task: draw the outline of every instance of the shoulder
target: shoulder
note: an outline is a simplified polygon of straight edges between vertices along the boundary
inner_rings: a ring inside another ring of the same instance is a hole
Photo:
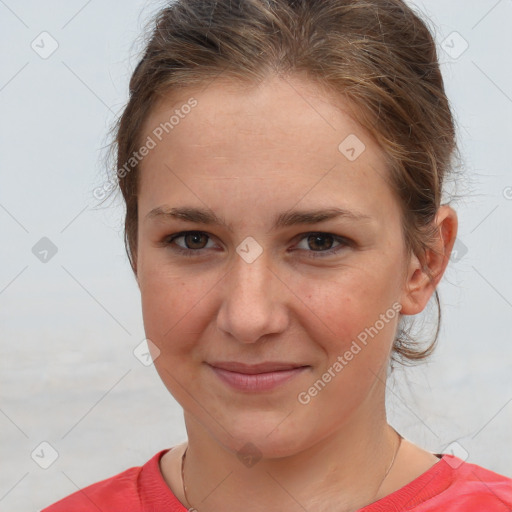
[[[484,510],[489,511],[509,511],[512,506],[512,479],[475,464],[465,462],[456,456],[445,454],[441,462],[450,465],[450,485],[432,501],[438,500],[445,507],[450,504],[454,511],[479,511]]]
[[[398,490],[360,510],[359,512],[382,512],[394,511],[427,512],[512,512],[512,479],[472,463],[468,463],[453,454],[435,454],[440,460],[415,479]]]
[[[128,510],[139,511],[136,507],[140,502],[137,490],[137,481],[142,467],[132,467],[116,475],[88,486],[73,493],[44,509],[40,512],[83,512],[95,510],[114,510],[114,507],[124,507]]]
[[[143,506],[145,481],[144,474],[153,474],[158,467],[158,462],[162,455],[168,451],[168,449],[159,452],[142,466],[132,467],[111,477],[92,484],[69,495],[48,507],[41,510],[41,512],[87,512],[101,510],[129,510],[133,512],[143,511]]]

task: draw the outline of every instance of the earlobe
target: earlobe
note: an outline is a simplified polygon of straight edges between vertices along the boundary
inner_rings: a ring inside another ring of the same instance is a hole
[[[423,265],[416,255],[412,255],[401,300],[402,308],[401,313],[405,315],[414,315],[420,313],[425,307],[433,294],[443,275],[449,262],[450,257],[456,237],[458,224],[456,212],[446,204],[439,208],[435,220],[438,236],[434,246],[426,250]]]
[[[412,255],[410,264],[401,300],[402,308],[401,315],[414,315],[420,313],[424,308],[430,296],[433,292],[433,286],[428,277],[426,271],[422,268],[421,263],[416,255]]]

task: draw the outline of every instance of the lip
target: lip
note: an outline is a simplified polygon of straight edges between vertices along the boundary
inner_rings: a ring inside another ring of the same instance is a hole
[[[251,375],[296,369],[308,365],[296,364],[298,363],[276,362],[273,361],[256,364],[248,364],[232,361],[227,361],[225,362],[218,362],[208,363],[212,367],[238,373]]]
[[[257,392],[273,390],[294,378],[309,368],[309,366],[290,363],[272,362],[268,362],[255,365],[248,365],[243,363],[233,362],[221,362],[208,364],[220,380],[231,387],[239,391]]]

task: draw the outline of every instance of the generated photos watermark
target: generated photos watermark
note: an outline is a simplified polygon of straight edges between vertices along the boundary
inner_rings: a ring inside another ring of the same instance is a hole
[[[367,345],[369,338],[373,339],[384,327],[400,313],[402,307],[399,302],[395,302],[385,313],[381,313],[378,320],[371,326],[366,328],[358,334],[357,340],[353,340],[350,348],[345,351],[343,355],[338,355],[335,362],[322,375],[314,384],[305,391],[300,392],[297,397],[299,403],[303,405],[309,404],[314,397],[325,388],[327,384],[341,372],[358,353]]]
[[[161,123],[152,130],[152,134],[147,137],[144,143],[138,150],[133,152],[124,165],[116,171],[117,179],[122,179],[142,161],[150,152],[153,149],[164,139],[164,134],[168,134],[191,112],[193,108],[197,106],[198,102],[195,98],[191,97],[187,102],[182,104],[179,109],[177,107],[167,121]],[[93,189],[93,195],[95,199],[100,200],[104,199],[108,193],[114,189],[117,185],[116,179],[112,178],[99,187]]]

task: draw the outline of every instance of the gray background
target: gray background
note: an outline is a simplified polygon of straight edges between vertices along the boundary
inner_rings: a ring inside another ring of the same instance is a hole
[[[0,216],[2,264],[0,270],[1,373],[0,378],[0,509],[13,512],[37,510],[78,489],[148,460],[154,453],[186,439],[181,409],[164,387],[153,367],[142,364],[132,353],[144,338],[139,293],[125,255],[122,239],[122,203],[118,200],[101,205],[92,192],[105,181],[104,155],[108,128],[126,101],[129,77],[141,47],[133,44],[145,21],[163,2],[77,0],[65,2],[0,1],[0,35],[3,55],[0,70]],[[428,364],[413,369],[397,370],[389,381],[388,403],[389,421],[407,438],[434,452],[451,451],[497,472],[512,476],[512,341],[510,335],[512,276],[510,270],[512,203],[511,139],[512,133],[511,0],[430,0],[414,4],[428,16],[438,42],[447,91],[456,115],[467,180],[457,190],[465,196],[455,204],[460,219],[458,250],[440,286],[444,318],[438,349]],[[43,262],[31,250],[45,236],[57,247],[57,253]],[[49,36],[38,36],[45,30],[59,45],[53,54],[44,59],[30,46],[35,39],[39,52],[51,49]],[[52,450],[40,442],[48,442],[59,456],[46,470],[39,466],[51,463]],[[470,45],[464,53],[461,37]]]

